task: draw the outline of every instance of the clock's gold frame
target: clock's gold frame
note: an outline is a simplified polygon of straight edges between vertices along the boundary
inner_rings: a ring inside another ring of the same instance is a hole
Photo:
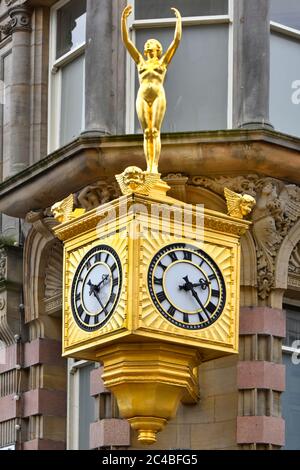
[[[208,210],[203,212],[204,240],[197,240],[196,222],[196,208],[164,196],[159,199],[138,195],[127,195],[55,228],[55,233],[64,243],[63,355],[102,362],[104,366],[103,380],[116,396],[121,414],[138,430],[140,442],[155,443],[156,435],[170,418],[174,417],[180,400],[189,403],[195,402],[198,398],[197,366],[203,361],[238,352],[239,273],[240,269],[240,237],[249,228],[249,222],[240,220]],[[226,282],[227,298],[223,314],[213,325],[202,330],[185,330],[174,325],[162,316],[155,308],[148,291],[147,280],[149,264],[157,252],[164,246],[178,242],[189,243],[203,249],[218,265]],[[72,315],[70,301],[71,289],[74,273],[83,256],[93,247],[101,244],[110,245],[119,255],[123,270],[123,283],[121,296],[118,305],[108,321],[102,328],[94,332],[87,332],[79,328]],[[184,226],[184,237],[175,217],[171,221],[167,231],[164,213],[151,216],[151,232],[146,229],[149,225],[149,214],[135,209],[144,206],[150,215],[152,207],[161,203],[171,205],[173,210],[189,212],[191,223]],[[128,235],[133,226],[140,231],[144,228],[144,237],[133,238]],[[108,221],[108,212],[114,213],[115,219]]]

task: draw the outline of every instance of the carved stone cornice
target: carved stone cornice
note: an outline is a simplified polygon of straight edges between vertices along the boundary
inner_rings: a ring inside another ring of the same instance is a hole
[[[292,184],[287,184],[277,179],[259,176],[254,174],[246,176],[209,178],[207,177],[195,177],[191,178],[189,184],[211,190],[217,194],[223,196],[224,187],[227,187],[233,191],[249,194],[257,199],[257,204],[251,216],[253,224],[252,229],[252,235],[256,246],[258,283],[257,287],[259,298],[266,301],[275,285],[275,265],[277,255],[282,243],[289,231],[300,218],[300,187]]]

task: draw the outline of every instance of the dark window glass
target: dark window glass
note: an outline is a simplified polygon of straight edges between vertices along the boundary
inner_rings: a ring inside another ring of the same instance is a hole
[[[286,337],[284,341],[285,346],[292,347],[293,347],[293,343],[296,341],[300,341],[300,306],[299,309],[292,307],[289,306],[286,310]],[[299,395],[300,393],[300,387],[299,389]]]
[[[228,75],[228,25],[221,24],[219,25],[207,25],[186,27],[181,43],[171,64],[166,78],[165,87],[168,105],[162,132],[177,132],[227,128]],[[160,41],[165,52],[172,40],[174,32],[173,28],[150,28],[136,31],[136,41],[138,49],[143,53],[145,41],[153,36]],[[141,129],[136,117],[136,131]],[[140,86],[136,79],[136,87]]]
[[[273,21],[292,28],[300,30],[300,0],[271,0],[271,20]]]
[[[282,409],[286,427],[286,441],[285,450],[300,450],[300,364],[293,364],[293,356],[289,354],[284,354],[284,363],[286,367],[286,390],[282,397]]]
[[[85,42],[86,26],[86,0],[72,0],[57,11],[57,46],[56,57],[57,59],[74,49]]]
[[[223,15],[228,14],[228,0],[135,0],[135,19],[142,19],[168,18],[173,16],[173,12],[170,11],[171,7],[176,7],[181,12],[182,16],[188,17],[191,16],[200,16]]]

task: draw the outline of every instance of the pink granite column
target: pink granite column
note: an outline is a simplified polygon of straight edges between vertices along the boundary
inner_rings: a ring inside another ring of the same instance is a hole
[[[240,361],[238,365],[237,376],[238,387],[240,391],[239,402],[239,415],[237,419],[237,443],[244,449],[277,449],[285,444],[285,428],[284,421],[281,416],[281,409],[280,402],[282,393],[285,389],[285,368],[282,364],[282,340],[286,335],[285,322],[285,313],[281,310],[263,307],[264,308],[242,308],[240,315]]]

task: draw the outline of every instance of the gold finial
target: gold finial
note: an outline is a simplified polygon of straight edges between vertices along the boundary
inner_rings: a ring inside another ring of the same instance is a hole
[[[123,11],[121,23],[123,43],[131,56],[136,63],[139,77],[140,86],[137,97],[136,105],[138,117],[144,133],[144,151],[147,163],[147,172],[158,174],[158,163],[161,151],[161,128],[166,109],[166,99],[164,87],[164,82],[168,67],[180,43],[182,35],[182,22],[180,13],[176,8],[172,8],[177,19],[174,38],[167,51],[163,54],[162,45],[156,39],[150,39],[145,43],[144,50],[145,59],[130,39],[127,26],[127,19],[132,11],[132,6],[128,5]]]
[[[51,207],[51,211],[53,215],[55,220],[61,224],[68,222],[84,214],[86,210],[82,209],[74,209],[74,195],[72,194],[63,200],[55,204]]]
[[[256,204],[256,200],[252,196],[248,195],[241,195],[232,191],[225,187],[224,192],[227,204],[228,212],[230,216],[242,219],[250,214]]]

